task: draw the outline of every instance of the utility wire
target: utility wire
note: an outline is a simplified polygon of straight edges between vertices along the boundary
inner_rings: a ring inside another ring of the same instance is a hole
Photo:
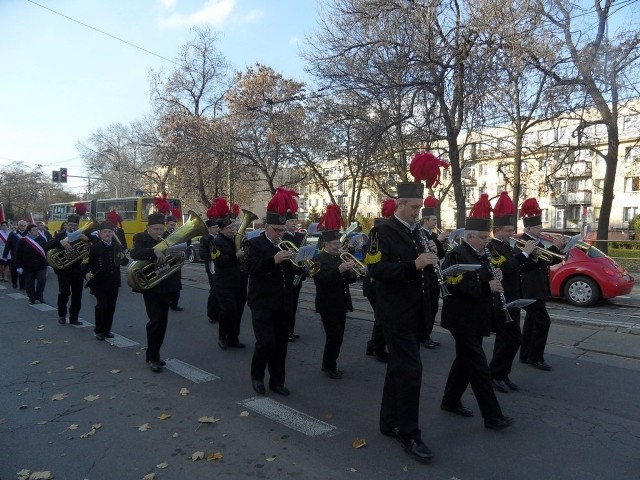
[[[32,0],[27,0],[28,2],[74,22],[121,42],[147,53],[174,64],[179,65],[175,60],[169,59],[149,50],[134,44],[128,41],[111,34],[92,26],[75,19],[36,2]]]

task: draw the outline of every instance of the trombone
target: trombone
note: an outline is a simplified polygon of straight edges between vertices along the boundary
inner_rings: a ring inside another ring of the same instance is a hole
[[[532,255],[546,262],[551,264],[557,261],[565,261],[565,255],[552,252],[541,247],[537,246],[533,249]],[[509,238],[514,241],[516,247],[520,250],[524,250],[527,241],[514,237]]]
[[[367,274],[366,266],[354,256],[348,252],[344,252],[340,254],[340,259],[344,262],[349,262],[349,261],[354,263],[354,266],[350,269],[359,277],[363,277]]]

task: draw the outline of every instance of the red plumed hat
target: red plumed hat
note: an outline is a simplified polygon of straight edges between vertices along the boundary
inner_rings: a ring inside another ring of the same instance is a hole
[[[182,212],[180,208],[172,208],[171,211],[171,215],[176,218],[177,221],[181,221],[182,219]]]
[[[171,210],[171,205],[167,199],[168,195],[167,192],[162,192],[162,195],[154,198],[154,205],[156,209],[157,213],[161,214],[166,215],[170,214]]]
[[[491,203],[490,205],[488,194],[483,193],[478,201],[473,206],[465,222],[465,229],[473,231],[490,231]]]
[[[116,210],[112,210],[108,212],[107,212],[105,216],[106,220],[107,220],[112,223],[115,227],[120,227],[122,223],[122,217],[118,214]]]
[[[323,226],[325,230],[339,230],[344,227],[344,222],[342,218],[342,214],[341,207],[336,204],[328,204],[326,207],[325,213],[319,222],[317,227],[319,231]]]
[[[522,217],[524,226],[527,227],[537,226],[542,224],[542,211],[539,206],[537,200],[534,198],[530,198],[525,200],[521,206],[520,212],[520,216]]]
[[[286,216],[288,212],[292,214],[297,213],[298,207],[297,201],[295,199],[299,194],[293,190],[287,189],[281,185],[276,191],[267,206],[267,211]]]
[[[216,197],[211,205],[207,211],[207,218],[216,220],[221,218],[229,213],[229,208],[228,203],[226,199],[222,197]]]
[[[83,216],[86,214],[87,208],[85,204],[83,203],[75,203],[74,205],[75,213],[78,215]]]
[[[410,164],[410,171],[416,181],[425,181],[426,188],[432,188],[440,183],[440,167],[448,169],[450,164],[438,158],[431,152],[421,152],[414,155],[414,156]]]
[[[233,218],[237,218],[239,216],[240,212],[240,208],[239,204],[235,203],[232,206],[231,211],[231,215]]]
[[[423,202],[424,207],[421,212],[422,218],[437,215],[437,210],[439,205],[439,201],[432,195],[429,195]]]
[[[501,227],[509,225],[516,226],[516,208],[507,191],[502,191],[493,209],[494,227]]]
[[[396,200],[391,198],[386,200],[382,203],[382,207],[381,211],[382,215],[384,218],[388,218],[392,216],[395,212],[396,208]]]

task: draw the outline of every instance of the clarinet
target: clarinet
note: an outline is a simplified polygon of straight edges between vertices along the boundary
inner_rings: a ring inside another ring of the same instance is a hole
[[[510,323],[514,322],[509,313],[507,305],[506,299],[503,292],[500,292],[499,295],[501,309],[504,313],[505,318],[504,323]],[[487,247],[485,247],[484,251],[487,263],[487,266],[489,270],[493,280],[496,280],[496,269],[491,260],[491,255]]]
[[[439,261],[433,265],[436,276],[437,277],[441,292],[441,295],[443,299],[451,295],[447,288],[445,279],[444,278]],[[428,244],[428,241],[422,228],[418,227],[421,242],[426,253],[430,251]]]

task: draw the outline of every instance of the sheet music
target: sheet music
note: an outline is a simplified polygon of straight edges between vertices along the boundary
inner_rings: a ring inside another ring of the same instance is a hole
[[[445,276],[454,276],[463,273],[477,270],[481,268],[481,264],[457,264],[449,267],[443,270],[442,273]]]
[[[308,245],[300,248],[297,255],[295,259],[296,263],[301,263],[306,259],[312,259],[316,255],[318,250],[316,245]]]
[[[513,301],[506,304],[505,307],[508,308],[523,308],[535,302],[537,300],[533,299],[518,299]]]

